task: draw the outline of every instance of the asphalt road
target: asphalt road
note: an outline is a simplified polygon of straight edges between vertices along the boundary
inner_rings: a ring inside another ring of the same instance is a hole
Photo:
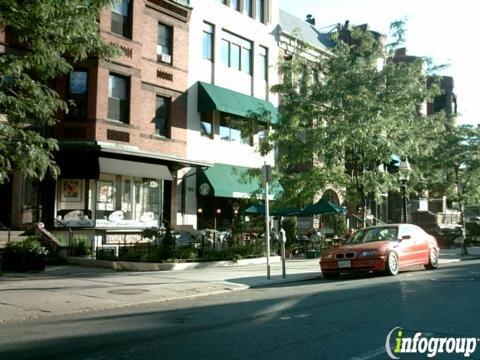
[[[249,359],[388,359],[385,348],[386,335],[395,327],[402,327],[405,334],[413,336],[418,331],[430,337],[480,337],[480,259],[447,265],[435,271],[414,270],[402,273],[396,277],[349,277],[336,281],[314,280],[273,287],[259,288],[179,301],[60,317],[51,317],[12,323],[0,324],[0,359]],[[401,354],[401,359],[426,359],[426,355]],[[463,355],[445,354],[434,359],[464,358]],[[480,342],[478,348],[468,359],[480,359]]]

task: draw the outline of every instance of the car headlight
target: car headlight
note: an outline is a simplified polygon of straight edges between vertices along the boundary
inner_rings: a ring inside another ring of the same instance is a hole
[[[363,251],[359,253],[359,257],[370,257],[377,256],[381,254],[378,250],[366,250],[368,251]]]

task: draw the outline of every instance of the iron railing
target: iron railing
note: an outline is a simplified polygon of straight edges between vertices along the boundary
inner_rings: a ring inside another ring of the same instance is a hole
[[[64,222],[56,218],[54,218],[54,220],[55,224],[59,225],[63,228],[67,229],[68,233],[68,255],[71,255],[72,251],[73,241],[73,229]]]

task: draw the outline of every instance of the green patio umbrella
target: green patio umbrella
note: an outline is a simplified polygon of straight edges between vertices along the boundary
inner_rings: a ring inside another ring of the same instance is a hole
[[[347,209],[321,198],[318,202],[312,205],[308,206],[299,212],[298,216],[309,216],[327,214],[347,214]]]
[[[296,208],[285,208],[281,209],[270,209],[270,215],[273,216],[296,216],[299,214],[300,210]],[[265,205],[263,204],[254,204],[245,210],[245,213],[256,214],[264,214],[265,212]]]

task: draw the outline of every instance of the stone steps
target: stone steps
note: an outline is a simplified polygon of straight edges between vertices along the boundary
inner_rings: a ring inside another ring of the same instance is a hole
[[[25,240],[28,236],[24,235],[25,231],[10,231],[10,241],[12,242],[16,242]],[[2,231],[4,230],[0,231],[0,247],[5,247],[8,241],[8,231]]]

